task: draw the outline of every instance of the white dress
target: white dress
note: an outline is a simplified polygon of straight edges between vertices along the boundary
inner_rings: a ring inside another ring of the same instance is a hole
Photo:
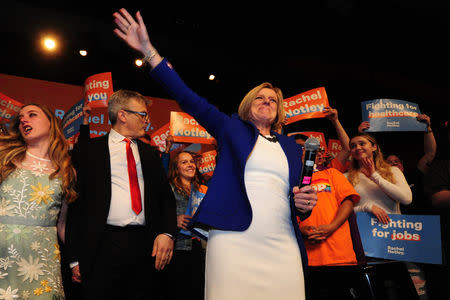
[[[279,143],[272,143],[260,136],[246,164],[244,179],[247,193],[252,209],[253,216],[251,224],[247,230],[242,232],[215,230],[210,230],[206,258],[206,277],[205,300],[262,300],[266,299],[293,300],[305,299],[304,282],[301,257],[290,215],[289,194],[289,169],[287,159]]]

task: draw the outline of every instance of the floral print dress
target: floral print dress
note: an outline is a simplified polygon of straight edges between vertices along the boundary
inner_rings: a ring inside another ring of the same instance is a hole
[[[0,185],[0,299],[65,299],[62,285],[60,263],[60,255],[56,225],[62,202],[61,181],[57,178],[50,180],[49,175],[38,169],[30,170],[17,167]]]

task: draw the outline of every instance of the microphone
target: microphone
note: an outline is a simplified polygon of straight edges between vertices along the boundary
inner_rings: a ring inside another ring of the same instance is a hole
[[[313,172],[316,157],[317,151],[318,150],[320,145],[320,141],[315,138],[311,137],[306,140],[304,145],[305,151],[304,161],[302,170],[300,180],[299,188],[310,184]]]

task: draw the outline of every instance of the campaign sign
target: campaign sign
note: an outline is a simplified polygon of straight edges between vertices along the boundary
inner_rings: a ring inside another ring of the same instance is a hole
[[[82,124],[83,120],[83,112],[82,112],[85,100],[81,99],[65,113],[61,123],[62,125],[64,135],[66,139],[68,139],[72,137],[78,133],[79,131],[80,125]]]
[[[320,118],[325,117],[325,113],[323,111],[325,107],[329,106],[327,95],[324,87],[321,87],[304,92],[292,97],[284,99],[284,108],[286,115],[286,125],[290,124],[303,119]]]
[[[104,72],[106,73],[101,73],[93,75],[87,78],[84,83],[85,89],[85,98],[89,103],[90,108],[107,107],[109,98],[113,94],[112,77],[111,72]]]
[[[154,146],[159,147],[160,151],[164,152],[166,148],[166,140],[170,132],[170,131],[169,127],[170,123],[167,123],[161,127],[157,130],[152,133],[151,136],[151,145]]]
[[[388,214],[391,221],[387,224],[381,224],[374,215],[366,212],[357,212],[357,222],[360,233],[361,239],[366,256],[394,260],[413,262],[437,264],[442,264],[441,232],[440,231],[440,217],[429,215],[412,215]]]
[[[368,132],[402,131],[427,131],[427,125],[423,122],[419,122],[416,118],[418,114],[421,114],[419,107],[416,103],[409,102],[401,100],[389,99],[377,99],[361,102],[362,120],[370,122],[370,128],[365,131]]]
[[[212,151],[208,151],[201,154],[199,166],[199,172],[204,175],[208,176],[212,176],[216,166],[216,158],[217,152],[214,150],[210,150]]]
[[[23,105],[23,104],[9,97],[4,94],[0,93],[0,122],[9,122],[20,110],[20,109]]]
[[[214,139],[193,117],[188,114],[183,112],[179,112],[171,111],[170,116],[170,134],[173,136],[174,142],[191,143],[210,144],[214,144]]]
[[[198,190],[196,189],[192,186],[191,189],[191,193],[185,214],[190,216],[194,215],[196,211],[207,191],[207,186],[203,185],[202,184]],[[192,236],[192,233],[181,228],[180,233],[181,233],[185,235]]]

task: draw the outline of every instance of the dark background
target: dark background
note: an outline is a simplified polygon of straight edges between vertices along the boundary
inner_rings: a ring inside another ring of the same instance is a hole
[[[448,115],[449,101],[449,64],[450,1],[358,1],[354,0],[274,1],[270,3],[217,1],[210,2],[186,1],[182,4],[166,1],[81,1],[55,3],[41,1],[2,1],[0,9],[0,24],[2,39],[0,58],[0,73],[78,85],[82,85],[86,77],[101,72],[112,72],[114,89],[129,89],[136,90],[147,96],[170,98],[167,94],[148,77],[146,68],[135,68],[133,61],[140,56],[130,50],[112,33],[113,25],[112,13],[123,6],[133,13],[140,10],[147,25],[152,41],[162,55],[169,59],[175,68],[192,88],[228,114],[235,112],[240,101],[248,90],[267,80],[281,88],[286,98],[316,87],[325,86],[331,106],[338,109],[340,119],[350,135],[354,134],[361,121],[360,102],[378,98],[399,99],[418,103],[422,112],[431,116],[433,128],[438,136]],[[423,151],[423,133],[377,133],[377,137],[385,153],[394,152],[401,154],[413,165]],[[327,119],[316,119],[289,126],[288,130],[323,131],[327,138],[335,138],[335,131]],[[59,52],[50,55],[42,52],[38,40],[45,33],[54,33],[61,41]],[[77,53],[81,49],[88,49],[88,57],[82,57]],[[210,73],[216,74],[216,81],[207,80]]]

